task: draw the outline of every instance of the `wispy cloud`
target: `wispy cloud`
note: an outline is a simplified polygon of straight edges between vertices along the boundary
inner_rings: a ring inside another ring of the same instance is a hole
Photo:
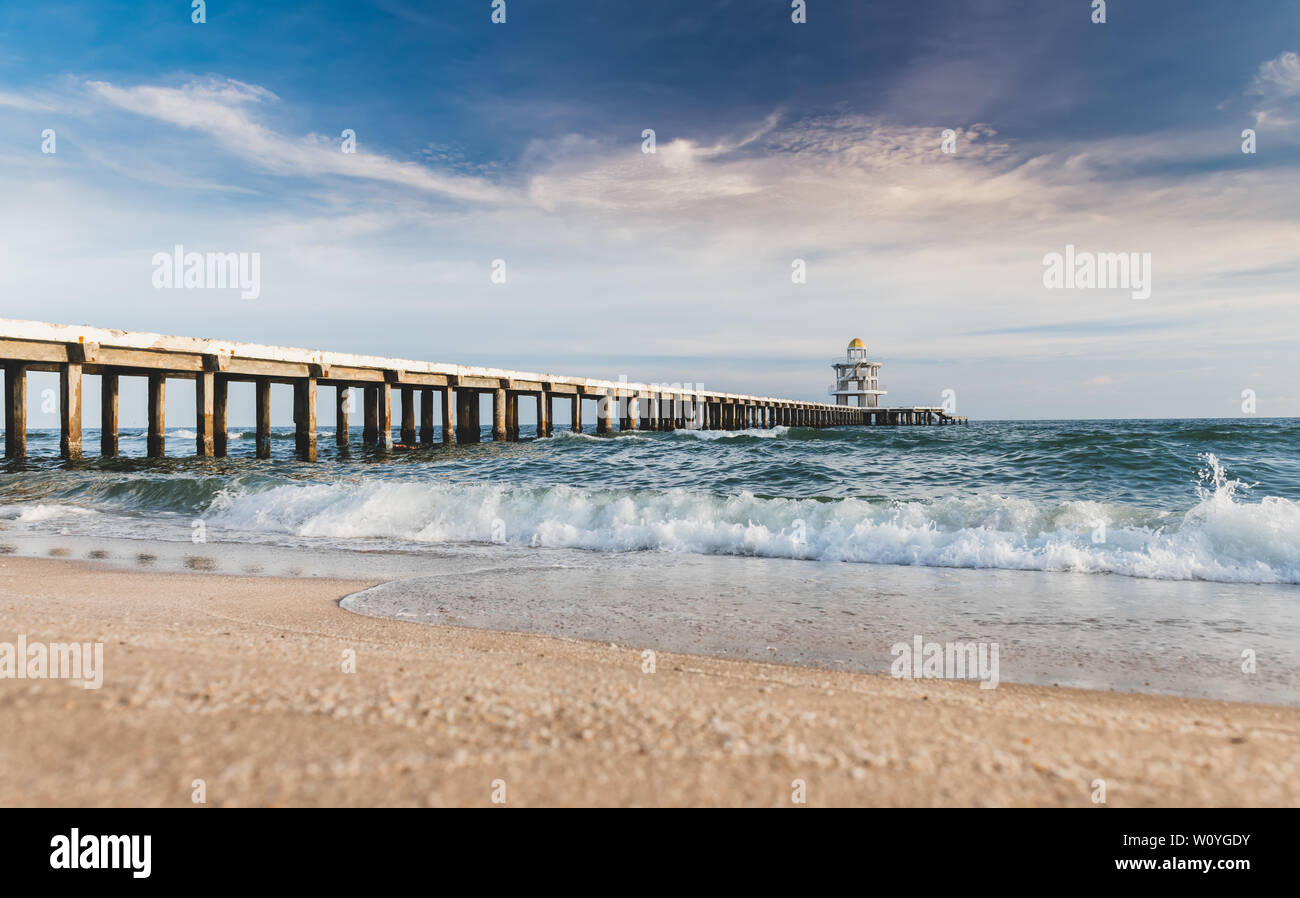
[[[1300,53],[1289,51],[1262,63],[1248,92],[1259,98],[1254,110],[1257,123],[1282,127],[1295,124],[1300,113]]]
[[[228,151],[260,169],[281,175],[310,176],[330,175],[379,181],[451,199],[478,202],[500,202],[509,198],[506,192],[482,179],[440,173],[412,162],[400,161],[365,150],[363,140],[355,153],[342,153],[339,140],[316,134],[295,138],[285,136],[255,120],[250,110],[276,101],[276,96],[265,88],[236,81],[209,79],[176,87],[146,86],[122,87],[98,80],[86,83],[90,91],[104,101],[123,110],[207,134]]]

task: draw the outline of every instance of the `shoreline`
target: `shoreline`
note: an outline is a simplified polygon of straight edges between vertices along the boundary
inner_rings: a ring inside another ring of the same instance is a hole
[[[192,806],[193,782],[201,779],[210,805],[332,805],[493,806],[494,781],[505,780],[507,805],[667,805],[790,806],[794,779],[804,780],[809,805],[1093,805],[1094,780],[1106,780],[1106,805],[1300,805],[1300,708],[1009,683],[984,691],[972,682],[921,680],[666,652],[656,653],[654,673],[643,673],[645,646],[616,646],[571,638],[406,622],[352,613],[339,606],[343,597],[383,581],[119,570],[83,561],[0,556],[0,641],[104,642],[104,682],[98,691],[60,680],[0,680],[0,709],[8,736],[0,753],[0,801],[7,805]],[[341,670],[348,649],[355,651],[355,674]]]
[[[25,533],[0,523],[0,557],[80,559],[113,570],[320,578],[377,583],[344,602],[346,610],[402,621],[650,646],[662,651],[862,673],[889,673],[894,665],[893,645],[926,642],[1000,645],[1000,682],[1300,706],[1300,612],[1293,587],[1150,580],[1096,574],[841,563],[741,556],[639,551],[616,553],[489,544],[453,544],[412,551],[398,547],[339,547],[107,536],[70,529],[55,533]],[[1246,649],[1259,661],[1249,673],[1241,662]]]

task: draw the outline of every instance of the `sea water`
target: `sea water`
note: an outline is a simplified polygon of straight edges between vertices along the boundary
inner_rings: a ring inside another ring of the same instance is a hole
[[[231,429],[229,459],[191,459],[193,431],[168,431],[169,459],[145,460],[143,432],[122,431],[122,458],[57,460],[57,430],[29,433],[29,458],[0,466],[0,541],[11,551],[129,560],[142,540],[164,549],[139,554],[205,560],[201,570],[323,573],[394,581],[345,601],[347,609],[410,620],[494,627],[853,670],[889,671],[889,646],[912,639],[1001,641],[1002,679],[1297,703],[1300,664],[1300,423],[1287,419],[982,422],[950,427],[777,428],[736,432],[573,434],[503,443],[452,445],[384,455],[361,446],[359,428],[345,451],[323,430],[317,464],[294,462],[292,429],[274,430],[272,461],[256,461],[251,431]]]

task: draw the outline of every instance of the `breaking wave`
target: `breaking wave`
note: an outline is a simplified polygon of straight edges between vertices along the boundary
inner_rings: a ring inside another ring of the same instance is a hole
[[[747,491],[729,497],[683,489],[643,490],[430,481],[344,481],[283,484],[255,491],[234,486],[216,494],[205,516],[209,526],[233,531],[343,541],[381,538],[416,544],[488,542],[619,552],[645,550],[965,568],[990,568],[1118,574],[1143,578],[1237,582],[1300,583],[1300,502],[1270,496],[1258,502],[1242,501],[1248,485],[1229,477],[1214,455],[1206,455],[1191,507],[1180,513],[1082,500],[1054,502],[989,494],[916,501],[761,497]]]

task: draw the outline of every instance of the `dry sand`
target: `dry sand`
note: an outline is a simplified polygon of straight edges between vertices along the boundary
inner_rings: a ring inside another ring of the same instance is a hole
[[[1054,805],[1092,807],[1093,780],[1105,780],[1107,806],[1300,804],[1300,709],[1006,684],[986,691],[969,682],[919,681],[681,655],[658,654],[655,673],[643,673],[643,648],[398,622],[346,613],[336,602],[369,582],[120,571],[81,561],[9,558],[0,560],[0,641],[104,642],[105,678],[99,691],[64,680],[0,680],[0,805],[192,806],[193,781],[204,780],[208,805],[492,805],[495,780],[504,781],[506,805],[715,805],[792,806],[792,781],[805,781],[807,805]],[[355,650],[356,673],[342,672],[345,650]]]

